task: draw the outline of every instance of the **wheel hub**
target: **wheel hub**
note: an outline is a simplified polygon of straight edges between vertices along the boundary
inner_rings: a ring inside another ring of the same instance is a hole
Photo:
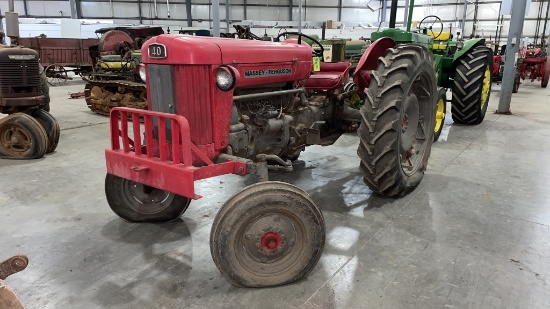
[[[402,119],[402,130],[401,143],[403,152],[409,152],[411,149],[416,138],[418,124],[420,117],[418,100],[416,95],[412,94],[407,97],[405,103],[405,112]]]
[[[0,144],[3,149],[13,157],[23,157],[31,150],[32,146],[32,142],[29,133],[25,131],[25,129],[21,127],[16,124],[11,123],[0,127]]]
[[[262,237],[261,242],[263,249],[268,250],[273,250],[277,248],[281,243],[281,238],[278,233],[274,232],[268,232]]]
[[[160,212],[167,208],[174,197],[172,193],[152,187],[139,183],[128,180],[124,183],[124,189],[125,197],[128,202],[128,206],[135,211],[144,214],[155,214]]]
[[[243,232],[244,236],[242,240],[243,247],[252,259],[258,262],[265,263],[271,263],[286,256],[293,248],[296,237],[296,232],[293,223],[285,216],[275,213],[264,215],[255,219],[247,225]]]

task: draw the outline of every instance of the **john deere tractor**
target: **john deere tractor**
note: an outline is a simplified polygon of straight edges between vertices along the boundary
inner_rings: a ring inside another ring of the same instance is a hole
[[[407,30],[395,29],[395,19],[397,4],[397,0],[392,0],[392,5],[390,19],[390,28],[372,33],[371,40],[386,39],[384,44],[373,44],[365,53],[373,53],[383,55],[392,52],[388,48],[404,44],[414,44],[426,47],[432,52],[437,77],[438,91],[437,110],[434,131],[434,141],[438,139],[443,127],[446,111],[446,93],[449,88],[452,92],[451,107],[452,116],[455,123],[470,125],[475,125],[482,122],[486,112],[490,94],[493,63],[493,53],[491,49],[485,46],[485,39],[474,39],[463,42],[462,40],[454,41],[450,32],[444,32],[443,21],[439,17],[432,15],[425,17],[419,24],[417,29],[411,31],[411,21],[414,4],[414,0],[410,2]],[[366,61],[362,61],[357,65],[364,70],[374,70],[377,64]],[[361,89],[360,82],[356,76],[353,81]],[[397,54],[394,58],[403,57]],[[371,76],[365,76],[369,81]],[[401,70],[397,66],[394,70]],[[367,100],[368,96],[363,95]],[[433,27],[437,25],[441,27]]]

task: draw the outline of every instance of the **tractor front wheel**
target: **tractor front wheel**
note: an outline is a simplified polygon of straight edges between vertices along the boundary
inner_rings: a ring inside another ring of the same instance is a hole
[[[269,181],[252,185],[237,193],[226,202],[215,217],[210,236],[210,247],[213,260],[224,277],[234,286],[255,287],[263,287],[276,286],[291,283],[301,279],[311,272],[319,260],[325,244],[325,222],[320,210],[306,192],[292,185],[286,183]]]
[[[454,75],[454,79],[452,87],[452,116],[455,123],[476,125],[482,122],[485,116],[490,96],[493,65],[493,53],[490,48],[483,46],[479,46],[472,49],[461,58],[458,61]]]
[[[189,206],[191,199],[175,194],[139,183],[116,176],[108,173],[105,180],[105,192],[108,203],[112,210],[120,217],[130,222],[165,222],[174,220],[180,217]]]
[[[436,114],[434,133],[434,142],[436,142],[439,138],[441,134],[444,124],[446,113],[446,106],[447,102],[446,95],[446,90],[445,88],[441,88],[438,93],[437,109]]]
[[[365,104],[360,110],[362,118],[358,133],[360,140],[358,154],[361,160],[360,168],[364,176],[364,181],[374,192],[388,196],[402,196],[413,190],[422,180],[432,148],[438,93],[433,56],[427,48],[419,45],[407,44],[388,49],[384,57],[379,57],[377,68],[372,74],[372,80],[366,92]]]

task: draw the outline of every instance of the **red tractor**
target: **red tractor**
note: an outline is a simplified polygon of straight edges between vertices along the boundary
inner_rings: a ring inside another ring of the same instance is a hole
[[[350,64],[346,62],[313,64],[312,47],[299,39],[288,39],[283,42],[272,42],[172,35],[161,35],[147,41],[142,48],[143,64],[137,68],[147,87],[149,111],[117,107],[111,111],[111,147],[106,150],[107,173],[105,187],[108,203],[116,214],[130,222],[162,222],[177,219],[199,195],[201,188],[194,185],[194,181],[226,174],[257,175],[260,181],[235,194],[218,211],[211,231],[210,246],[214,262],[225,278],[235,286],[258,287],[272,286],[295,282],[310,273],[321,256],[325,241],[325,226],[321,211],[306,192],[290,184],[268,180],[268,170],[292,171],[293,162],[308,145],[328,145],[340,135],[359,124],[358,162],[366,185],[374,192],[388,196],[402,196],[413,190],[423,178],[432,146],[438,93],[433,57],[428,48],[416,44],[396,45],[392,39],[383,38],[373,43],[360,60],[354,78],[359,89],[344,91],[349,75]],[[349,98],[358,93],[364,96],[365,103],[360,110],[350,107]],[[323,46],[314,39],[307,37],[317,44],[322,56]]]
[[[520,53],[520,57],[518,60],[518,67],[517,67],[521,80],[531,79],[531,82],[537,80],[541,81],[541,87],[546,88],[548,84],[550,77],[550,62],[545,52],[540,48],[532,49],[528,50],[524,48]]]

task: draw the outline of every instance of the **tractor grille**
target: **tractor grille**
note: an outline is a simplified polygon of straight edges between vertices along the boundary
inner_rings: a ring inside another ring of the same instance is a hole
[[[210,90],[212,84],[210,80],[210,72],[208,66],[197,66],[183,65],[179,66],[148,64],[149,90],[152,110],[155,111],[182,115],[188,120],[190,128],[191,141],[197,145],[204,145],[212,143],[212,120]]]
[[[211,101],[210,90],[213,84],[210,78],[210,70],[208,66],[190,65],[182,65],[176,67],[175,72],[176,76],[175,81],[178,114],[180,114],[187,118],[190,125],[191,141],[197,145],[205,145],[213,142],[212,126],[212,115],[211,106],[216,103]]]
[[[0,89],[3,96],[8,97],[19,97],[23,95],[27,96],[32,95],[40,95],[40,75],[39,64],[37,60],[29,60],[25,61],[13,60],[4,60],[0,62]]]

